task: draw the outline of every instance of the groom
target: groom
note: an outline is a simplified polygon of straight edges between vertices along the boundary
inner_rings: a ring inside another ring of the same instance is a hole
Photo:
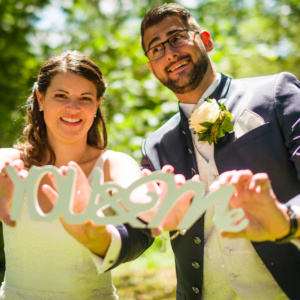
[[[152,170],[159,170],[166,164],[174,166],[175,172],[183,174],[189,179],[195,174],[199,174],[202,181],[208,186],[217,179],[219,174],[229,170],[251,169],[253,173],[266,172],[270,178],[278,201],[285,203],[300,193],[300,84],[296,77],[288,73],[282,73],[270,76],[246,79],[232,79],[216,71],[208,55],[213,48],[212,38],[207,31],[202,31],[195,20],[185,8],[176,4],[165,4],[150,10],[143,19],[141,30],[142,46],[149,60],[148,65],[156,78],[168,88],[172,90],[178,99],[180,112],[144,141],[142,167]],[[216,202],[194,225],[184,236],[179,236],[172,241],[172,247],[176,257],[177,287],[177,299],[289,299],[300,299],[300,253],[293,244],[277,244],[269,242],[253,243],[244,239],[233,240],[222,238],[214,226],[212,219],[218,205]],[[226,97],[225,105],[233,117],[234,131],[228,133],[214,144],[198,141],[198,137],[189,127],[189,119],[193,111],[199,107],[207,97],[218,100]]]

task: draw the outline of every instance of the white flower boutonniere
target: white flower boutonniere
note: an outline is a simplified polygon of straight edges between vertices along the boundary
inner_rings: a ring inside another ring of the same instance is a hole
[[[230,112],[226,108],[224,104],[227,99],[222,99],[218,101],[214,99],[210,100],[209,98],[193,112],[189,120],[190,124],[190,128],[195,129],[194,133],[199,135],[198,141],[208,141],[210,145],[214,142],[217,143],[217,139],[223,137],[225,133],[233,130],[232,116]]]

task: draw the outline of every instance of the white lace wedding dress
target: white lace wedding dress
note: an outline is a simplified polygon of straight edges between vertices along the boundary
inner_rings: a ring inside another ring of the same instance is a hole
[[[58,220],[50,223],[36,222],[31,221],[27,209],[26,200],[24,200],[22,216],[21,220],[17,222],[17,226],[12,228],[3,224],[6,264],[5,278],[0,291],[0,299],[11,300],[31,299],[36,300],[61,299],[65,300],[78,299],[86,300],[88,299],[115,300],[119,298],[115,293],[115,289],[112,283],[111,272],[107,272],[103,274],[98,274],[96,267],[91,257],[89,250],[80,244],[67,233]],[[106,151],[98,160],[95,166],[103,168],[104,162],[110,151]],[[88,179],[92,182],[93,170]]]

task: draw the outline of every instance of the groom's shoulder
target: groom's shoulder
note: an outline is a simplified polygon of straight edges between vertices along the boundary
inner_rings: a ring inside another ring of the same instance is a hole
[[[296,84],[299,83],[299,82],[296,76],[288,72],[282,72],[273,75],[263,76],[252,77],[246,78],[242,78],[232,79],[232,85],[237,87],[240,86],[244,88],[247,87],[253,89],[258,88],[256,89],[260,89],[262,85],[263,87],[271,86],[269,87],[279,85],[283,83],[292,83]]]

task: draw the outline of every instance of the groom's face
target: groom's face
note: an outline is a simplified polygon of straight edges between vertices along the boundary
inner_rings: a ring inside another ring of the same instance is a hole
[[[206,73],[210,61],[207,52],[206,46],[202,39],[202,33],[198,33],[191,31],[189,31],[190,40],[181,46],[176,48],[167,43],[164,44],[165,50],[165,54],[157,60],[151,61],[148,64],[153,73],[160,82],[177,94],[184,94],[196,89],[203,79]],[[159,23],[146,29],[144,36],[144,43],[146,51],[155,46],[163,42],[164,42],[178,31],[188,28],[187,27],[178,16],[169,16]]]

